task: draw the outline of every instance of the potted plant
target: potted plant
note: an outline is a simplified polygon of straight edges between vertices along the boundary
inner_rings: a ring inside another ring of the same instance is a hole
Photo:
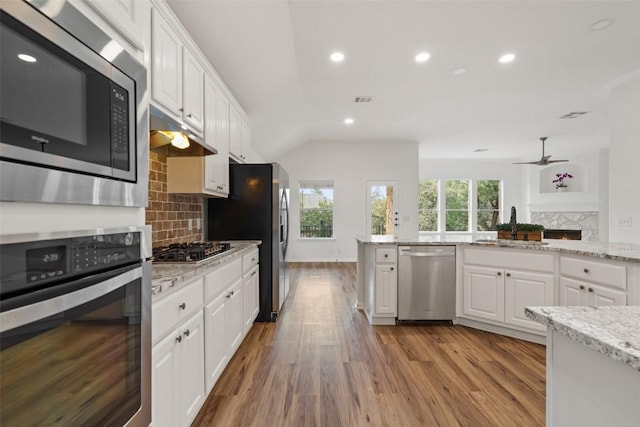
[[[556,190],[561,192],[567,190],[565,189],[569,186],[563,181],[566,179],[572,179],[573,177],[574,176],[570,174],[566,172],[564,173],[558,173],[556,174],[556,178],[552,181],[556,186]]]
[[[516,226],[516,240],[531,241],[542,241],[542,232],[545,227],[539,224],[519,223]],[[496,228],[498,235],[498,239],[508,240],[512,240],[511,227],[512,226],[508,223],[497,224]]]

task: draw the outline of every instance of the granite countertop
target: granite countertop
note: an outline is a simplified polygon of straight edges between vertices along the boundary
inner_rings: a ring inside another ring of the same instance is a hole
[[[528,317],[584,345],[640,371],[640,306],[612,306],[596,307],[576,306],[572,307],[562,306],[555,306],[551,307],[526,307],[525,312]]]
[[[404,238],[395,240],[389,236],[354,236],[359,243],[370,245],[394,244],[399,245],[457,245],[491,247],[514,248],[556,252],[569,254],[580,255],[630,262],[640,262],[640,244],[615,243],[551,239],[545,239],[541,242],[531,242],[504,240],[480,240],[472,241],[470,237],[465,237],[455,240],[441,241],[431,236],[423,236],[413,239]]]
[[[209,258],[202,262],[196,264],[180,263],[156,263],[152,264],[152,295],[155,296],[162,293],[168,293],[177,289],[183,284],[190,282],[193,279],[206,274],[218,266],[225,263],[242,256],[253,248],[261,244],[261,241],[231,241],[231,249],[222,253]]]

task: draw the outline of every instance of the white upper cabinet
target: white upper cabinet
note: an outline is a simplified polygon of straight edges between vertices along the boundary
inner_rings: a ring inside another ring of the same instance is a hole
[[[193,128],[202,132],[204,120],[204,71],[202,67],[192,54],[183,46],[183,112],[183,119]]]
[[[153,8],[152,19],[152,49],[151,69],[152,79],[151,92],[152,98],[177,118],[181,117],[182,103],[182,43],[176,32],[157,10]]]
[[[148,13],[149,4],[148,1],[138,0],[85,0],[86,3],[99,14],[120,34],[136,49],[140,50],[144,50],[144,43],[145,26],[143,22],[145,18],[143,14]]]
[[[213,156],[205,156],[205,162],[206,166],[205,171],[205,180],[204,187],[206,191],[224,197],[228,196],[229,188],[229,103],[225,96],[220,92],[214,84],[211,78],[207,75],[205,78],[205,141],[216,149],[218,153]]]
[[[242,123],[241,132],[242,150],[241,157],[243,161],[246,161],[246,157],[248,149],[251,145],[251,129],[249,125],[243,119]]]
[[[242,142],[242,119],[240,114],[232,104],[229,110],[229,126],[230,142],[229,151],[232,156],[241,161],[242,161],[243,157]]]

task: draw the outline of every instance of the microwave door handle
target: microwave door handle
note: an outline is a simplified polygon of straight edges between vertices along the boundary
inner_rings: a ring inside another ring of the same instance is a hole
[[[140,265],[118,269],[116,273],[109,274],[105,273],[63,284],[51,289],[46,289],[29,294],[2,301],[3,305],[11,304],[13,306],[20,303],[18,307],[8,310],[3,307],[0,316],[0,332],[4,332],[65,311],[105,295],[142,277],[142,268]],[[57,297],[47,294],[46,299],[42,299],[45,291],[56,291]]]

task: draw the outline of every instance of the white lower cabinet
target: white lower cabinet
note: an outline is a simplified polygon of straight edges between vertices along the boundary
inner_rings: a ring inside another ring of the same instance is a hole
[[[395,265],[375,265],[375,294],[374,313],[377,315],[383,314],[396,315],[397,311],[397,269]]]
[[[463,285],[463,299],[462,310],[464,316],[474,320],[488,320],[497,325],[532,332],[544,333],[547,328],[527,318],[524,311],[526,306],[535,306],[554,305],[555,276],[553,255],[541,254],[530,255],[526,252],[499,251],[474,248],[464,250]],[[485,265],[470,265],[466,263],[476,263]],[[540,271],[530,271],[533,267]]]
[[[248,273],[243,276],[244,312],[244,328],[246,333],[250,329],[259,312],[259,268],[256,264]]]
[[[239,279],[204,307],[205,325],[206,334],[204,355],[206,356],[205,368],[206,376],[206,389],[209,394],[243,337],[241,280]]]
[[[627,296],[626,292],[602,286],[587,282],[564,277],[560,277],[560,304],[570,306],[587,305],[593,307],[615,305],[627,305]]]
[[[152,399],[153,427],[182,427],[190,425],[204,401],[205,397],[204,380],[204,346],[203,319],[202,310],[198,312],[182,324],[161,341],[154,346],[152,353],[153,366],[152,373],[153,394]]]
[[[603,262],[583,257],[571,256],[560,256],[560,304],[565,305],[587,305],[592,306],[627,305],[627,269],[625,265],[611,261]]]

